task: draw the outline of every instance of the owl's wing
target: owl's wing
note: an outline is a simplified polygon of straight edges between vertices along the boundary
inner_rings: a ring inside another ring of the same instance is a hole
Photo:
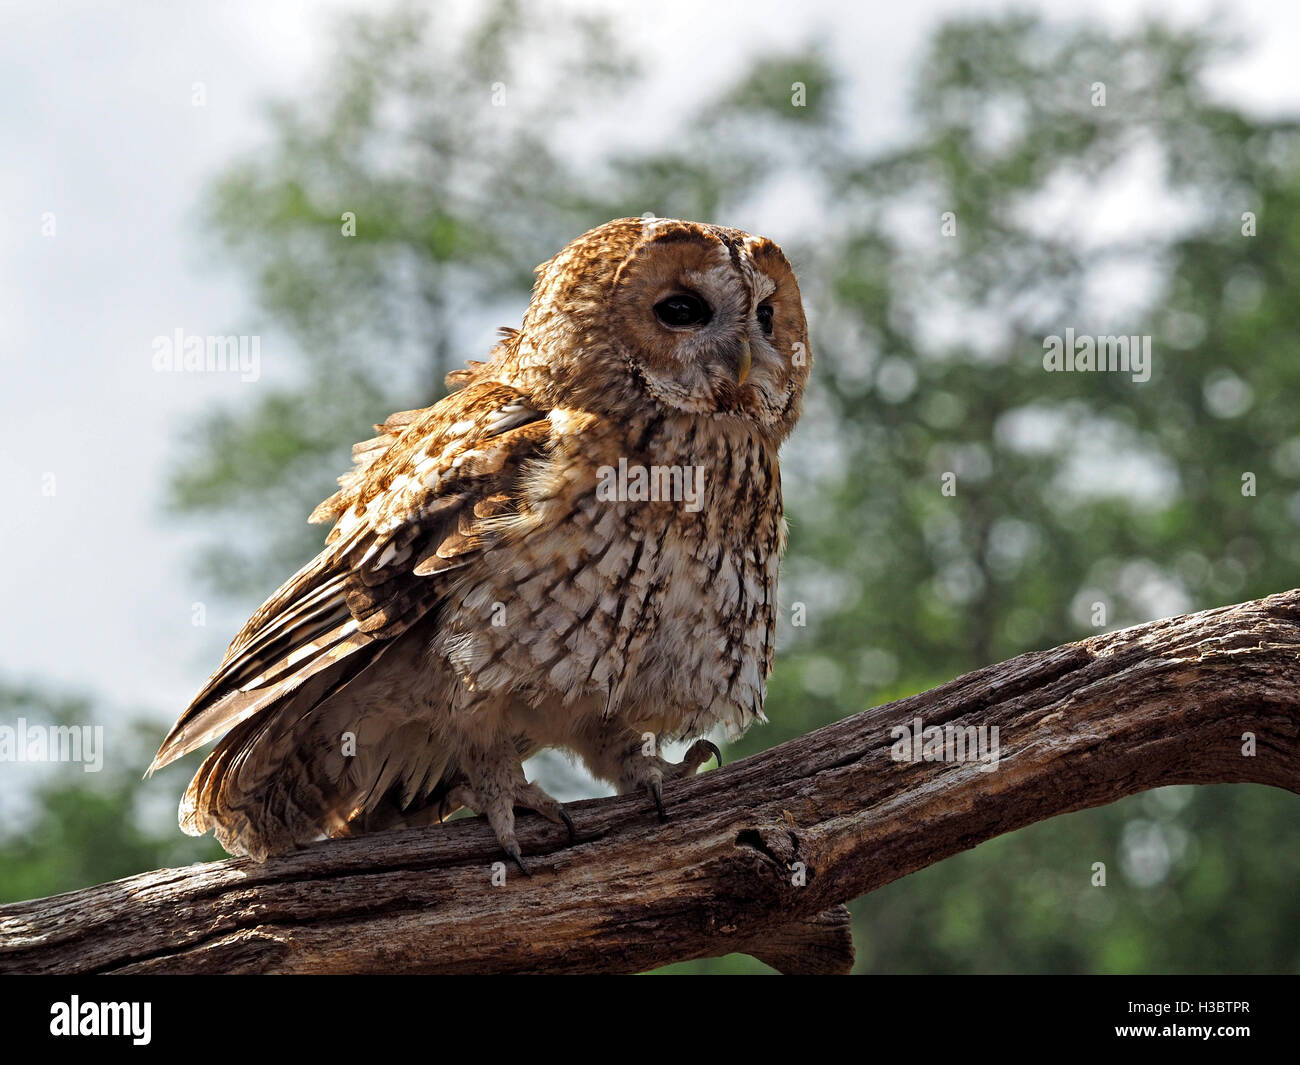
[[[232,642],[221,665],[166,737],[148,772],[161,768],[294,693],[309,707],[355,676],[445,595],[448,573],[466,565],[484,545],[483,520],[514,509],[521,465],[544,454],[551,440],[551,422],[521,392],[497,382],[476,382],[427,409],[397,413],[376,428],[379,435],[354,447],[355,468],[340,479],[341,489],[315,509],[311,522],[336,521],[322,552],[281,586],[254,614]]]

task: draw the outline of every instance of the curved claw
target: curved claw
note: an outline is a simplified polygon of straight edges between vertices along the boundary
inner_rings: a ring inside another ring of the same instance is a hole
[[[569,814],[561,807],[559,810],[559,815],[568,833],[570,844],[576,842],[577,836],[574,824]]]
[[[504,847],[507,854],[523,874],[531,878],[533,874],[524,863],[518,843],[512,842]]]
[[[660,822],[667,822],[668,816],[663,802],[662,791],[662,785],[659,779],[652,779],[648,785],[655,804]]]
[[[721,752],[718,746],[711,741],[705,739],[701,741],[710,749],[719,770],[723,765],[723,760]]]

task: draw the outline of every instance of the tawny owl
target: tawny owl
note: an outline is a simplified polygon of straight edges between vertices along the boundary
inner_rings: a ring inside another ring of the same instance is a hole
[[[696,771],[717,749],[699,739],[677,765],[645,751],[645,733],[663,741],[701,736],[719,725],[734,736],[763,715],[766,678],[772,666],[778,565],[785,538],[777,451],[797,421],[811,359],[798,283],[777,244],[733,229],[678,220],[621,219],[588,231],[542,267],[521,330],[507,330],[489,358],[450,375],[452,394],[427,409],[394,414],[354,450],[355,467],[310,519],[335,522],[322,552],[278,589],[237,634],[221,665],[163,742],[151,771],[225,734],[191,781],[179,808],[182,829],[196,835],[212,829],[226,850],[260,859],[329,836],[436,820],[462,806],[486,816],[507,853],[522,867],[513,810],[525,807],[573,828],[561,805],[525,777],[520,762],[542,748],[564,748],[622,791],[645,789],[663,814],[662,784]]]

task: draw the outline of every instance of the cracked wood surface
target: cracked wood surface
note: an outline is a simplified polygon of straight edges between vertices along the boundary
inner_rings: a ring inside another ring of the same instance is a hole
[[[840,904],[1000,834],[1063,813],[1108,803],[1149,788],[1177,784],[1253,782],[1300,792],[1300,590],[1256,601],[1149,623],[991,665],[921,694],[868,710],[729,766],[665,787],[671,821],[660,825],[648,800],[634,795],[569,804],[579,839],[531,814],[521,815],[519,837],[535,875],[528,879],[504,864],[505,883],[493,886],[493,865],[503,860],[491,831],[480,819],[323,843],[259,866],[245,858],[152,872],[62,895],[0,907],[0,973],[365,973],[634,972],[684,960],[744,951],[786,972],[844,972],[853,963],[848,914]],[[999,726],[1000,760],[996,771],[982,772],[980,762],[896,762],[891,729],[920,718],[926,726]],[[1255,756],[1243,755],[1244,733],[1255,735]]]

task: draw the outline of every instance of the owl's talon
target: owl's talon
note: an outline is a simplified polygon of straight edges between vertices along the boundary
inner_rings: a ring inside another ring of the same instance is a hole
[[[671,763],[657,756],[642,753],[639,745],[622,757],[617,776],[619,791],[624,794],[644,790],[650,791],[660,822],[668,821],[668,816],[663,797],[663,783],[691,776],[711,758],[722,764],[721,753],[717,745],[706,739],[697,739],[688,750],[680,763]]]
[[[505,852],[512,860],[522,874],[530,878],[533,875],[524,862],[517,842],[512,840],[504,845]]]
[[[576,842],[577,838],[576,830],[571,816],[561,807],[559,811],[559,815],[568,833],[569,843],[572,844]]]
[[[439,804],[439,820],[463,807],[478,815],[485,816],[502,848],[524,875],[533,876],[523,861],[515,833],[515,808],[530,809],[554,823],[566,827],[570,844],[577,840],[576,828],[561,804],[536,784],[527,781],[519,764],[503,759],[495,762],[483,762],[475,766],[475,787],[460,782],[448,792]]]
[[[648,784],[650,792],[655,804],[659,819],[661,823],[668,821],[668,816],[664,804],[662,794],[662,784],[660,779],[656,777],[651,779]]]
[[[571,843],[576,841],[576,830],[571,818],[560,803],[534,783],[526,783],[515,789],[513,796],[513,806],[534,811],[555,824],[565,826]]]

